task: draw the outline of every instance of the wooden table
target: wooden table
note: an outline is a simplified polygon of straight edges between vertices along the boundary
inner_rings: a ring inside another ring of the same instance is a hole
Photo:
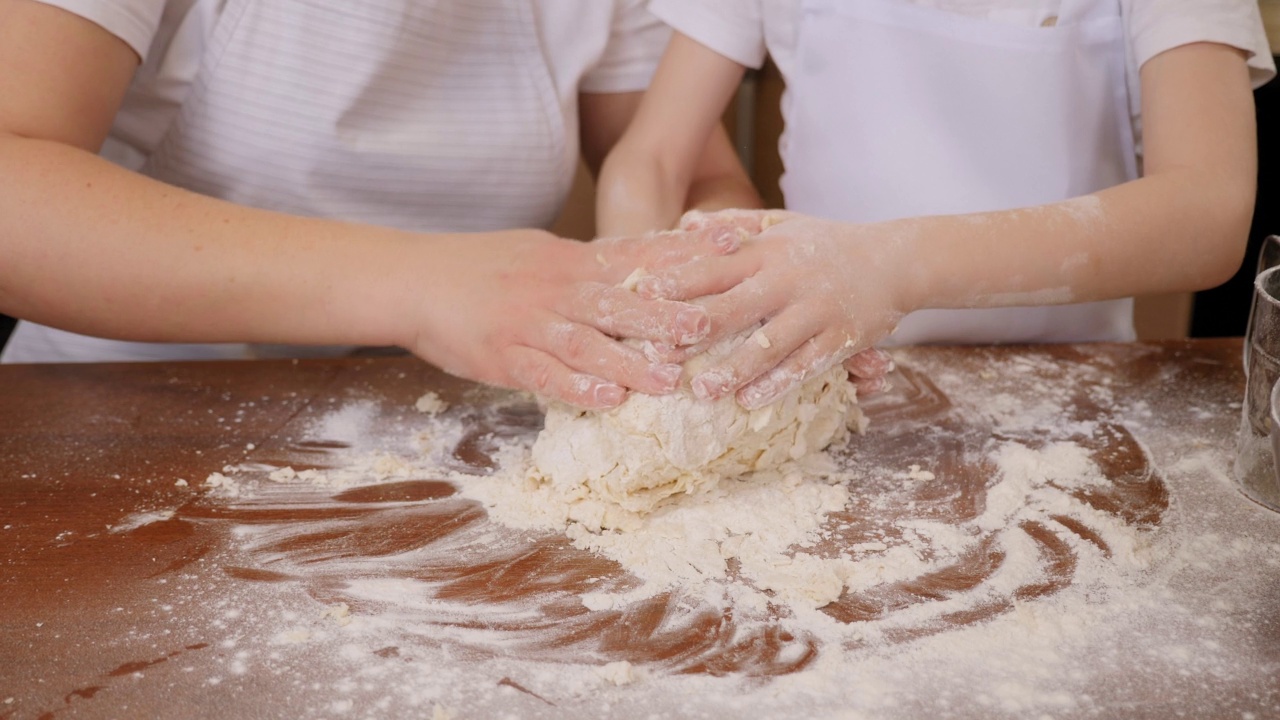
[[[502,395],[479,390],[409,358],[0,367],[0,718],[129,717],[488,717],[503,709],[518,717],[785,715],[774,694],[809,698],[797,714],[834,715],[818,685],[810,692],[794,684],[822,653],[845,652],[868,679],[854,717],[1170,717],[1280,717],[1280,517],[1250,503],[1232,487],[1229,470],[1243,389],[1238,340],[1026,348],[924,348],[902,351],[896,390],[867,402],[873,425],[853,456],[868,466],[903,468],[925,457],[939,479],[910,497],[912,517],[974,516],[994,470],[972,450],[1010,437],[1028,444],[1072,438],[1079,428],[984,422],[983,392],[1030,407],[1052,393],[1063,418],[1093,423],[1097,458],[1113,485],[1089,495],[1091,507],[1163,542],[1162,572],[1132,592],[1121,582],[1085,594],[1077,565],[1081,540],[1112,554],[1094,530],[1068,518],[1022,525],[1045,559],[1035,581],[926,623],[894,625],[895,635],[873,647],[835,647],[769,627],[731,636],[727,614],[694,612],[672,632],[672,597],[611,613],[587,612],[575,597],[600,583],[625,583],[615,564],[571,548],[562,536],[502,531],[440,477],[414,477],[374,484],[237,498],[210,491],[204,480],[230,464],[246,474],[281,467],[330,469],[360,434],[368,447],[390,455],[414,453],[416,434],[433,422],[412,405],[428,389],[455,403],[451,415],[466,428],[452,453],[460,469],[484,470],[493,437],[531,437],[540,421],[535,409],[518,403],[486,411]],[[990,548],[949,569],[947,577],[912,578],[841,599],[826,611],[842,623],[871,623],[915,611],[992,578],[1003,555]],[[1061,694],[1019,686],[1035,656],[1000,662],[981,646],[1006,626],[1051,650],[1045,667],[1064,676]],[[351,590],[353,578],[372,588],[379,582],[418,583],[458,606],[496,608],[527,600],[520,613],[442,618],[421,595],[394,608]],[[1078,643],[1069,624],[1054,624],[1057,641],[1011,619],[1072,588],[1082,593]],[[583,687],[581,668],[622,660],[649,670],[645,680],[625,687]],[[851,508],[836,543],[856,543],[860,532],[889,533],[906,513]],[[1090,635],[1090,602],[1101,617],[1132,617],[1145,627],[1118,625],[1113,638]],[[368,634],[343,640],[348,611],[361,622],[379,623],[377,648]],[[476,532],[505,547],[499,563],[476,553]],[[453,562],[404,563],[404,552]],[[505,633],[528,642],[490,641]]]

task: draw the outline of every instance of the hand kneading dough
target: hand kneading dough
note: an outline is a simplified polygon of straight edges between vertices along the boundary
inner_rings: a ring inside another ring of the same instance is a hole
[[[555,402],[549,407],[544,428],[532,448],[532,481],[549,485],[568,502],[602,507],[593,512],[604,526],[609,526],[610,506],[638,514],[650,512],[672,495],[702,493],[714,487],[721,479],[772,468],[820,450],[845,437],[851,424],[860,427],[865,421],[856,403],[856,391],[839,364],[766,407],[751,412],[740,407],[732,395],[709,403],[697,399],[689,389],[688,379],[750,337],[750,333],[723,341],[687,364],[681,390],[663,397],[634,393],[620,406],[605,412],[588,412]]]

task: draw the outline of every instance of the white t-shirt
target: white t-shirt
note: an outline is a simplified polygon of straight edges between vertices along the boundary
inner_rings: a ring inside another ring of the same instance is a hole
[[[204,53],[227,2],[223,0],[38,0],[91,20],[128,44],[143,60],[111,132],[112,152],[135,163],[153,149],[178,110],[200,68]],[[576,124],[577,93],[612,93],[642,91],[647,87],[671,32],[645,9],[645,0],[535,0],[530,3],[535,13],[547,65],[553,76],[562,107],[576,115],[568,119]],[[435,14],[466,13],[466,0],[436,3]],[[478,72],[469,78],[483,97],[485,76]],[[488,71],[498,76],[506,69],[492,66]]]
[[[1118,0],[1127,31],[1128,85],[1131,89],[1130,108],[1139,154],[1141,150],[1139,71],[1144,63],[1159,53],[1193,42],[1215,42],[1235,47],[1249,53],[1248,63],[1254,87],[1264,84],[1276,74],[1256,0]],[[745,67],[760,68],[767,54],[775,62],[784,78],[794,77],[799,56],[797,37],[803,0],[651,0],[649,9],[674,29]],[[1064,0],[900,0],[911,3],[1003,23],[1035,27],[1054,22]],[[785,93],[781,104],[784,121],[791,115],[790,99]],[[779,146],[786,164],[786,141],[785,134]]]
[[[107,159],[170,183],[247,205],[297,214],[380,224],[415,231],[477,231],[550,225],[569,189],[578,160],[578,93],[640,92],[648,85],[671,31],[646,11],[644,0],[270,0],[41,0],[92,21],[126,42],[143,59],[101,152]],[[47,362],[248,357],[305,353],[295,348],[127,343],[80,336],[21,322],[0,358],[0,362]]]

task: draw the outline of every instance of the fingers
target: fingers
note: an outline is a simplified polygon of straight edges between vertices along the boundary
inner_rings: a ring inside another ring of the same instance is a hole
[[[803,344],[777,366],[738,391],[737,399],[744,408],[754,410],[769,404],[813,376],[825,371],[846,357],[851,349],[846,335],[837,331],[827,331],[811,339]]]
[[[864,397],[884,392],[891,388],[892,384],[887,376],[880,376],[873,378],[867,379],[855,377],[850,378],[856,388],[858,397]]]
[[[659,344],[647,341],[641,346],[642,353],[652,362],[659,363],[675,363],[682,364],[689,359],[704,352],[712,346],[712,342],[705,340],[694,345],[674,346],[667,344]]]
[[[597,283],[583,283],[575,292],[571,293],[562,307],[556,309],[569,320],[594,327],[611,336],[647,340],[667,345],[680,346],[698,343],[706,337],[710,330],[710,317],[706,310],[696,305],[674,301],[645,299],[624,288]]]
[[[695,210],[687,212],[680,220],[678,227],[683,230],[728,229],[738,229],[749,235],[759,234],[769,227],[787,218],[790,214],[782,210],[772,209],[768,210],[758,209],[728,209],[709,213]]]
[[[749,336],[722,361],[715,366],[691,378],[691,387],[695,395],[704,400],[713,400],[731,394],[778,365],[820,330],[821,325],[813,321],[814,314],[793,305]]]
[[[667,269],[654,272],[638,281],[635,290],[642,298],[674,300],[686,300],[725,292],[759,271],[761,259],[757,253],[741,252],[729,256],[702,258]]]
[[[625,398],[626,390],[618,385],[594,376],[573,371],[561,362],[547,353],[525,346],[515,346],[507,350],[510,379],[514,385],[544,396],[581,408],[591,410],[604,410],[618,406]]]
[[[665,394],[674,390],[682,372],[681,366],[677,364],[652,362],[639,350],[612,339],[586,325],[572,322],[556,321],[546,325],[542,337],[535,344],[575,372],[585,373],[620,386],[651,394]]]
[[[882,377],[894,369],[894,363],[892,357],[878,348],[868,348],[849,357],[844,363],[845,368],[856,378],[869,380]]]
[[[722,293],[702,299],[698,302],[706,311],[710,319],[710,331],[706,341],[714,342],[744,331],[777,314],[787,305],[791,291],[784,282],[762,280],[758,274],[744,280],[732,288]]]
[[[596,260],[605,272],[606,280],[615,284],[623,279],[635,268],[644,268],[650,270],[672,267],[703,257],[724,255],[736,252],[740,246],[743,238],[742,234],[730,228],[709,228],[704,230],[690,232],[672,231],[657,233],[636,238],[604,238],[589,243],[588,248],[596,252]]]
[[[615,407],[625,400],[627,387],[651,394],[664,394],[674,391],[683,370],[679,364],[652,363],[640,351],[608,338],[592,328],[575,323],[562,321],[546,324],[541,344],[546,350],[524,345],[509,348],[509,375],[514,385],[584,409],[599,410]]]
[[[869,348],[853,355],[844,361],[844,365],[857,389],[858,395],[862,397],[886,391],[892,385],[888,379],[887,374],[893,370],[895,365],[891,356],[876,348]]]

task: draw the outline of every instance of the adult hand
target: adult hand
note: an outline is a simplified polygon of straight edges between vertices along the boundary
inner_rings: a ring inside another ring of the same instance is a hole
[[[649,299],[696,300],[711,316],[712,331],[699,345],[658,353],[657,360],[679,361],[723,338],[762,324],[756,342],[747,342],[691,380],[694,393],[709,400],[735,392],[742,406],[753,409],[767,404],[815,374],[843,361],[862,391],[874,391],[885,387],[884,375],[893,368],[891,358],[870,346],[890,333],[911,306],[905,289],[901,246],[883,225],[855,225],[822,220],[782,210],[692,213],[682,219],[681,227],[697,235],[728,230],[753,237],[733,256],[703,258],[652,274],[637,283],[636,294]]]
[[[734,252],[739,236],[721,231],[658,234],[630,240],[604,240],[588,243],[565,240],[543,231],[517,230],[485,234],[446,236],[429,245],[430,274],[417,283],[426,289],[425,324],[418,326],[408,345],[416,354],[456,375],[493,384],[527,390],[586,409],[605,409],[623,402],[628,388],[656,395],[673,391],[682,371],[678,364],[652,360],[615,338],[633,338],[666,345],[694,345],[705,338],[711,326],[707,310],[686,302],[642,298],[618,285],[636,268],[662,271],[697,259]]]

